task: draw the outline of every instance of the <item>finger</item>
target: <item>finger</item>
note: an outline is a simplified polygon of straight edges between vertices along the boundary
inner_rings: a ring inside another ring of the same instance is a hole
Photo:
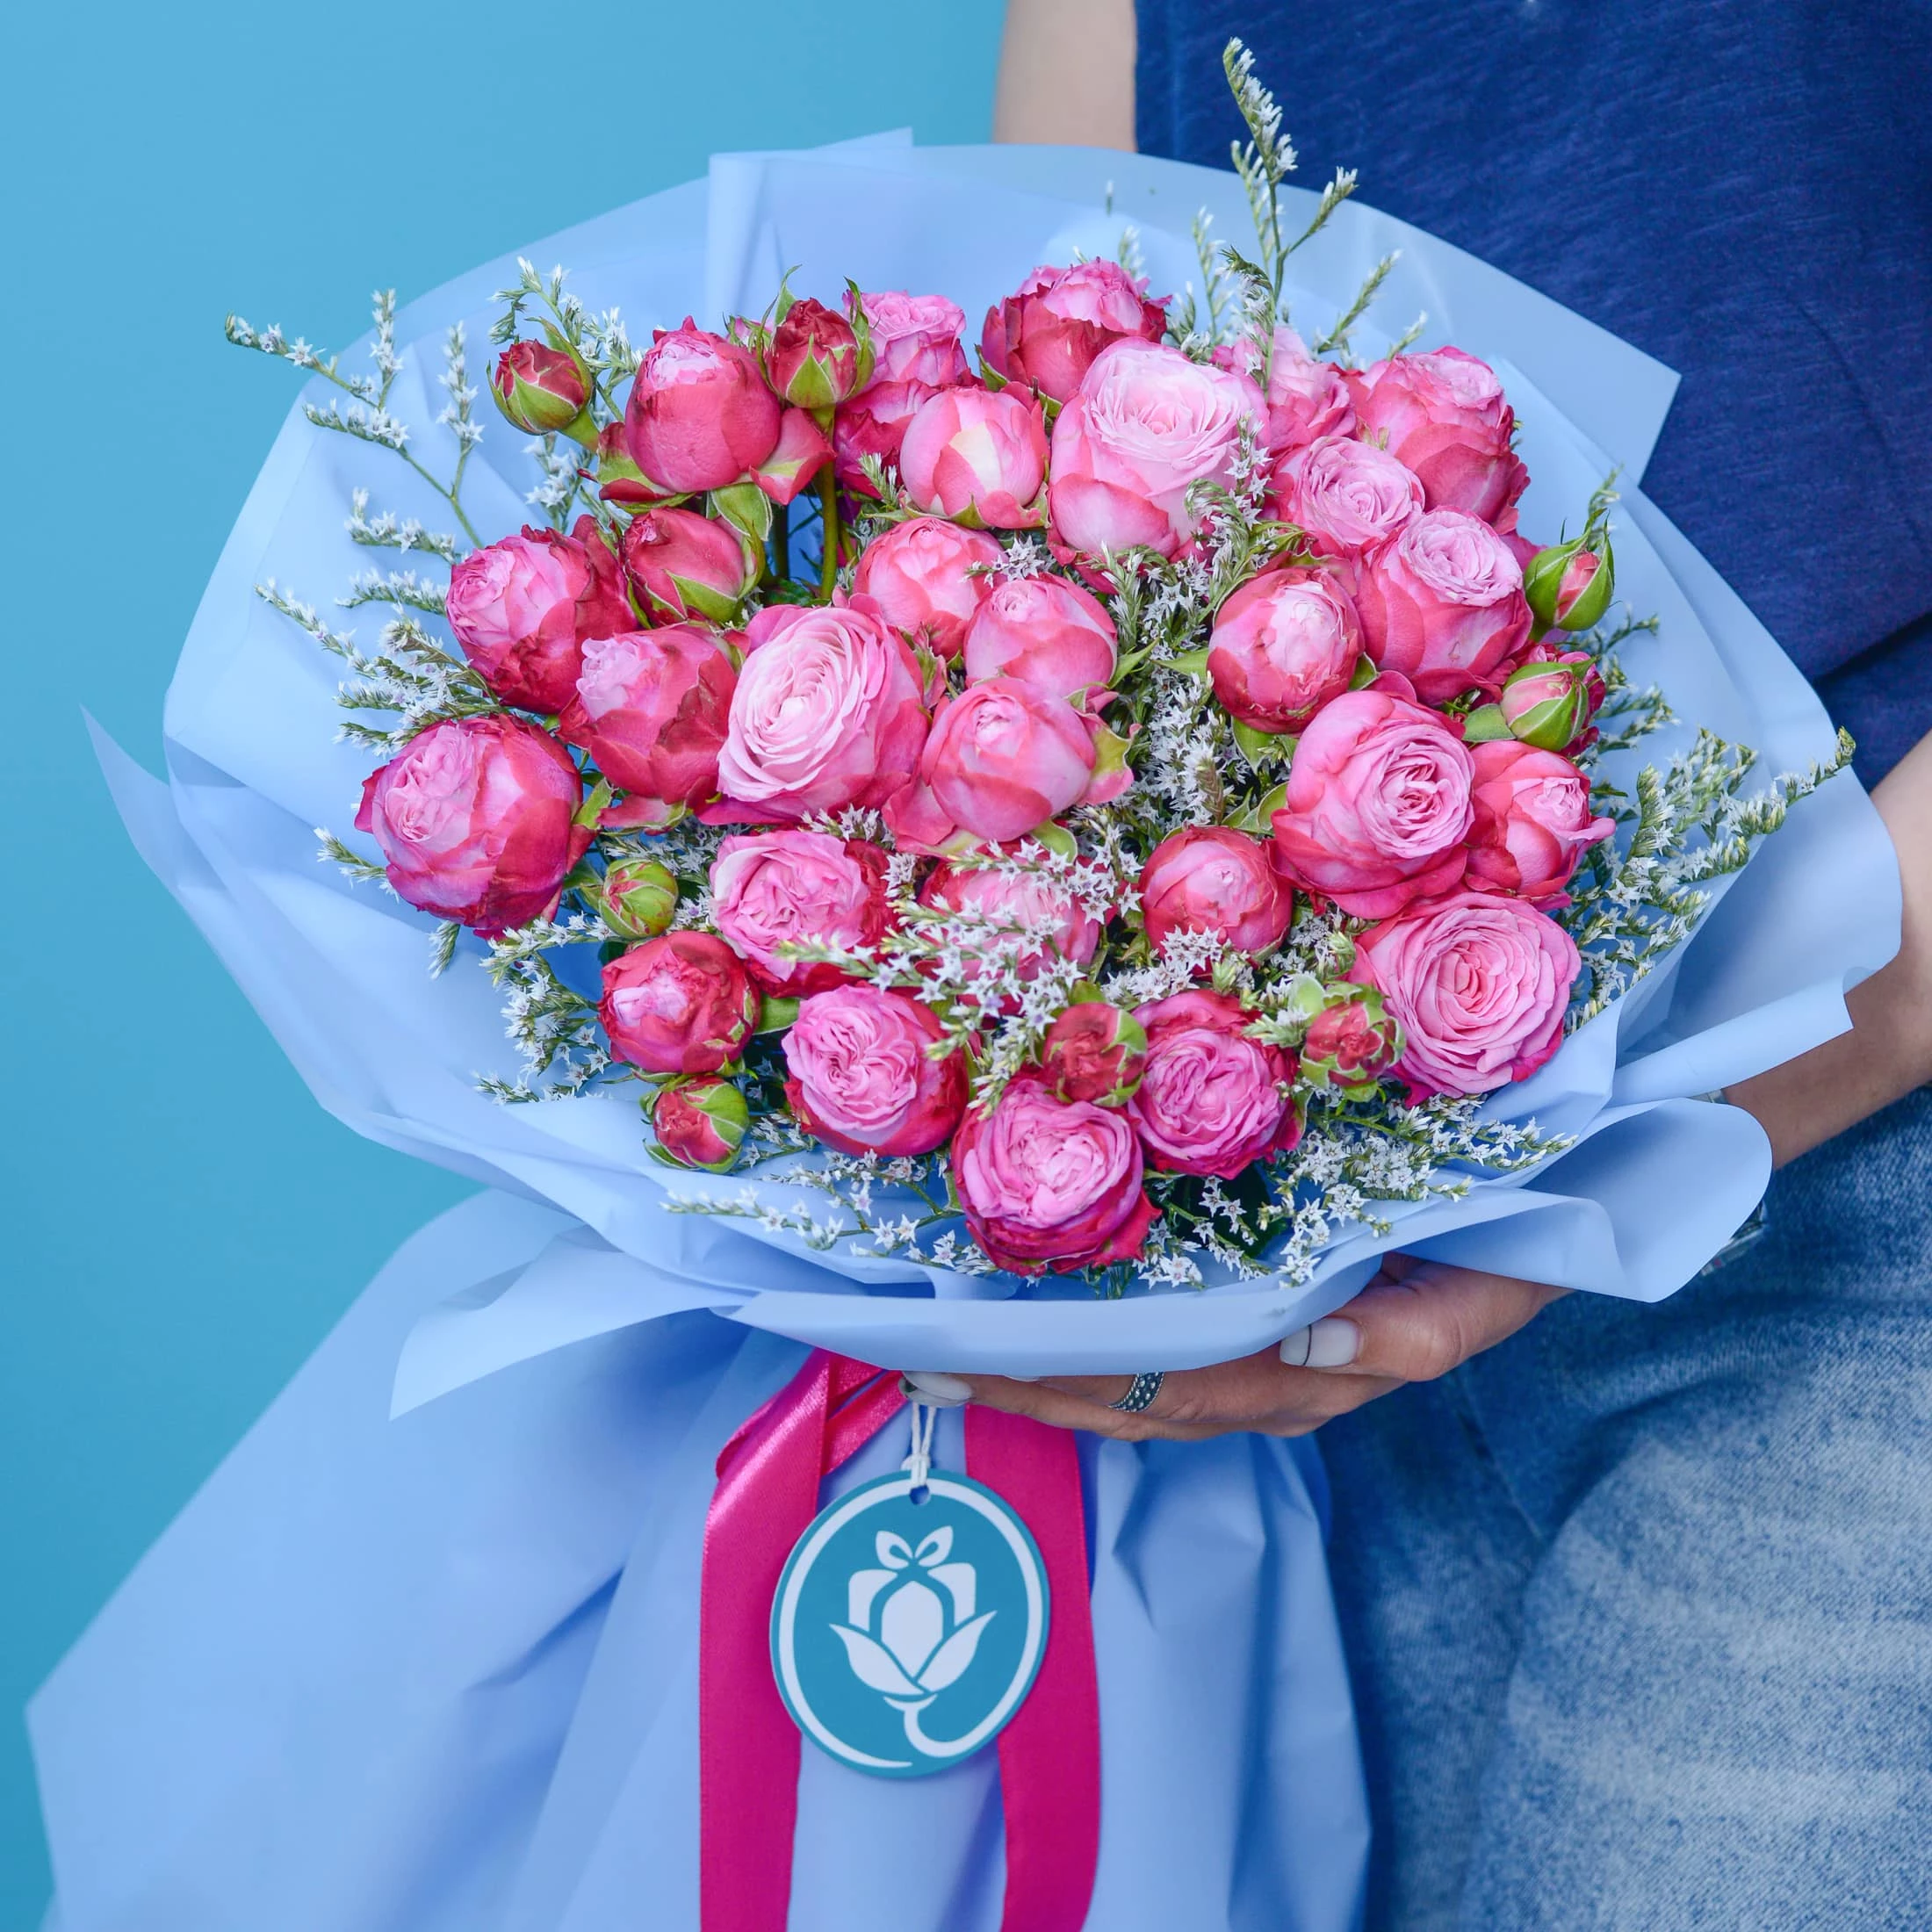
[[[1283,1344],[1286,1359],[1300,1359],[1316,1373],[1413,1381],[1435,1380],[1467,1359],[1509,1337],[1566,1290],[1519,1279],[1402,1257],[1389,1258],[1402,1271],[1400,1279],[1380,1278],[1340,1310]]]

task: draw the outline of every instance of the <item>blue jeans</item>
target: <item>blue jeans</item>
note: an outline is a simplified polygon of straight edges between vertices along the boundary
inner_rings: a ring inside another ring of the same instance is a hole
[[[1374,1813],[1369,1932],[1573,1932],[1707,1927],[1753,1931],[1932,1928],[1932,1087],[1923,1089],[1776,1177],[1765,1236],[1727,1265],[1654,1308],[1575,1294],[1440,1383],[1409,1388],[1322,1431],[1336,1498],[1331,1559],[1355,1683]]]

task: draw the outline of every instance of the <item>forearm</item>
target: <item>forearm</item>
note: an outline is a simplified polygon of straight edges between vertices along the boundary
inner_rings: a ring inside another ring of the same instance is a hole
[[[1752,1114],[1764,1128],[1781,1165],[1932,1079],[1932,737],[1926,738],[1877,788],[1873,797],[1899,854],[1904,896],[1903,942],[1896,958],[1847,995],[1854,1028],[1791,1062],[1727,1089],[1726,1099]]]
[[[1135,146],[1134,91],[1136,32],[1133,0],[1009,0],[1002,43],[994,123],[996,141],[1092,146],[1132,151]]]

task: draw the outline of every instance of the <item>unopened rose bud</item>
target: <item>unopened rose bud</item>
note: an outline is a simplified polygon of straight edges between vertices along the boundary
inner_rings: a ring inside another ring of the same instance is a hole
[[[622,541],[624,567],[636,590],[656,617],[679,620],[699,616],[725,624],[734,620],[743,600],[761,575],[763,559],[733,525],[680,508],[658,508],[633,518]]]
[[[772,387],[789,402],[828,416],[830,410],[863,387],[873,371],[874,355],[861,310],[858,323],[809,298],[793,302],[772,333],[766,354],[766,371]]]
[[[589,370],[573,351],[527,339],[515,342],[498,357],[492,376],[492,393],[501,414],[513,426],[532,436],[569,431],[585,412],[594,388]],[[580,440],[590,441],[595,433],[586,425]]]
[[[1404,1039],[1401,1023],[1387,1012],[1380,991],[1366,987],[1338,985],[1327,989],[1330,1002],[1310,1020],[1301,1051],[1300,1068],[1301,1075],[1318,1086],[1352,1089],[1370,1085],[1394,1068],[1403,1049]]]
[[[644,940],[656,937],[669,928],[679,900],[677,879],[667,867],[655,861],[624,861],[608,867],[598,897],[603,923],[618,937],[628,940]]]
[[[749,1109],[744,1094],[730,1081],[716,1077],[697,1078],[666,1087],[652,1106],[652,1121],[660,1150],[679,1165],[716,1172],[725,1171],[734,1164],[749,1123]]]
[[[1546,750],[1563,751],[1585,733],[1602,695],[1601,679],[1585,653],[1573,652],[1560,658],[1525,663],[1510,674],[1500,696],[1497,707],[1510,735],[1521,742]]]
[[[1614,587],[1614,559],[1606,537],[1599,535],[1590,539],[1580,538],[1539,551],[1524,568],[1524,593],[1540,630],[1554,629],[1575,631],[1588,631],[1602,620],[1608,609]]]
[[[1145,1065],[1148,1042],[1144,1028],[1132,1014],[1103,1000],[1092,1000],[1067,1007],[1051,1024],[1042,1043],[1042,1063],[1049,1085],[1057,1099],[1065,1103],[1089,1102],[1104,1106],[1122,1106],[1137,1087]]]

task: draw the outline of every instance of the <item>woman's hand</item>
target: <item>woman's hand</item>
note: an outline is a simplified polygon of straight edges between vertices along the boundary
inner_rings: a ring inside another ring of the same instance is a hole
[[[1170,1373],[1149,1409],[1129,1415],[1106,1406],[1123,1396],[1132,1380],[1123,1375],[1055,1378],[1025,1382],[996,1376],[917,1373],[908,1378],[942,1402],[973,1401],[1055,1424],[1130,1440],[1205,1438],[1234,1431],[1296,1437],[1408,1381],[1431,1380],[1512,1334],[1565,1290],[1392,1254],[1376,1280],[1341,1309],[1262,1353],[1214,1367]]]

